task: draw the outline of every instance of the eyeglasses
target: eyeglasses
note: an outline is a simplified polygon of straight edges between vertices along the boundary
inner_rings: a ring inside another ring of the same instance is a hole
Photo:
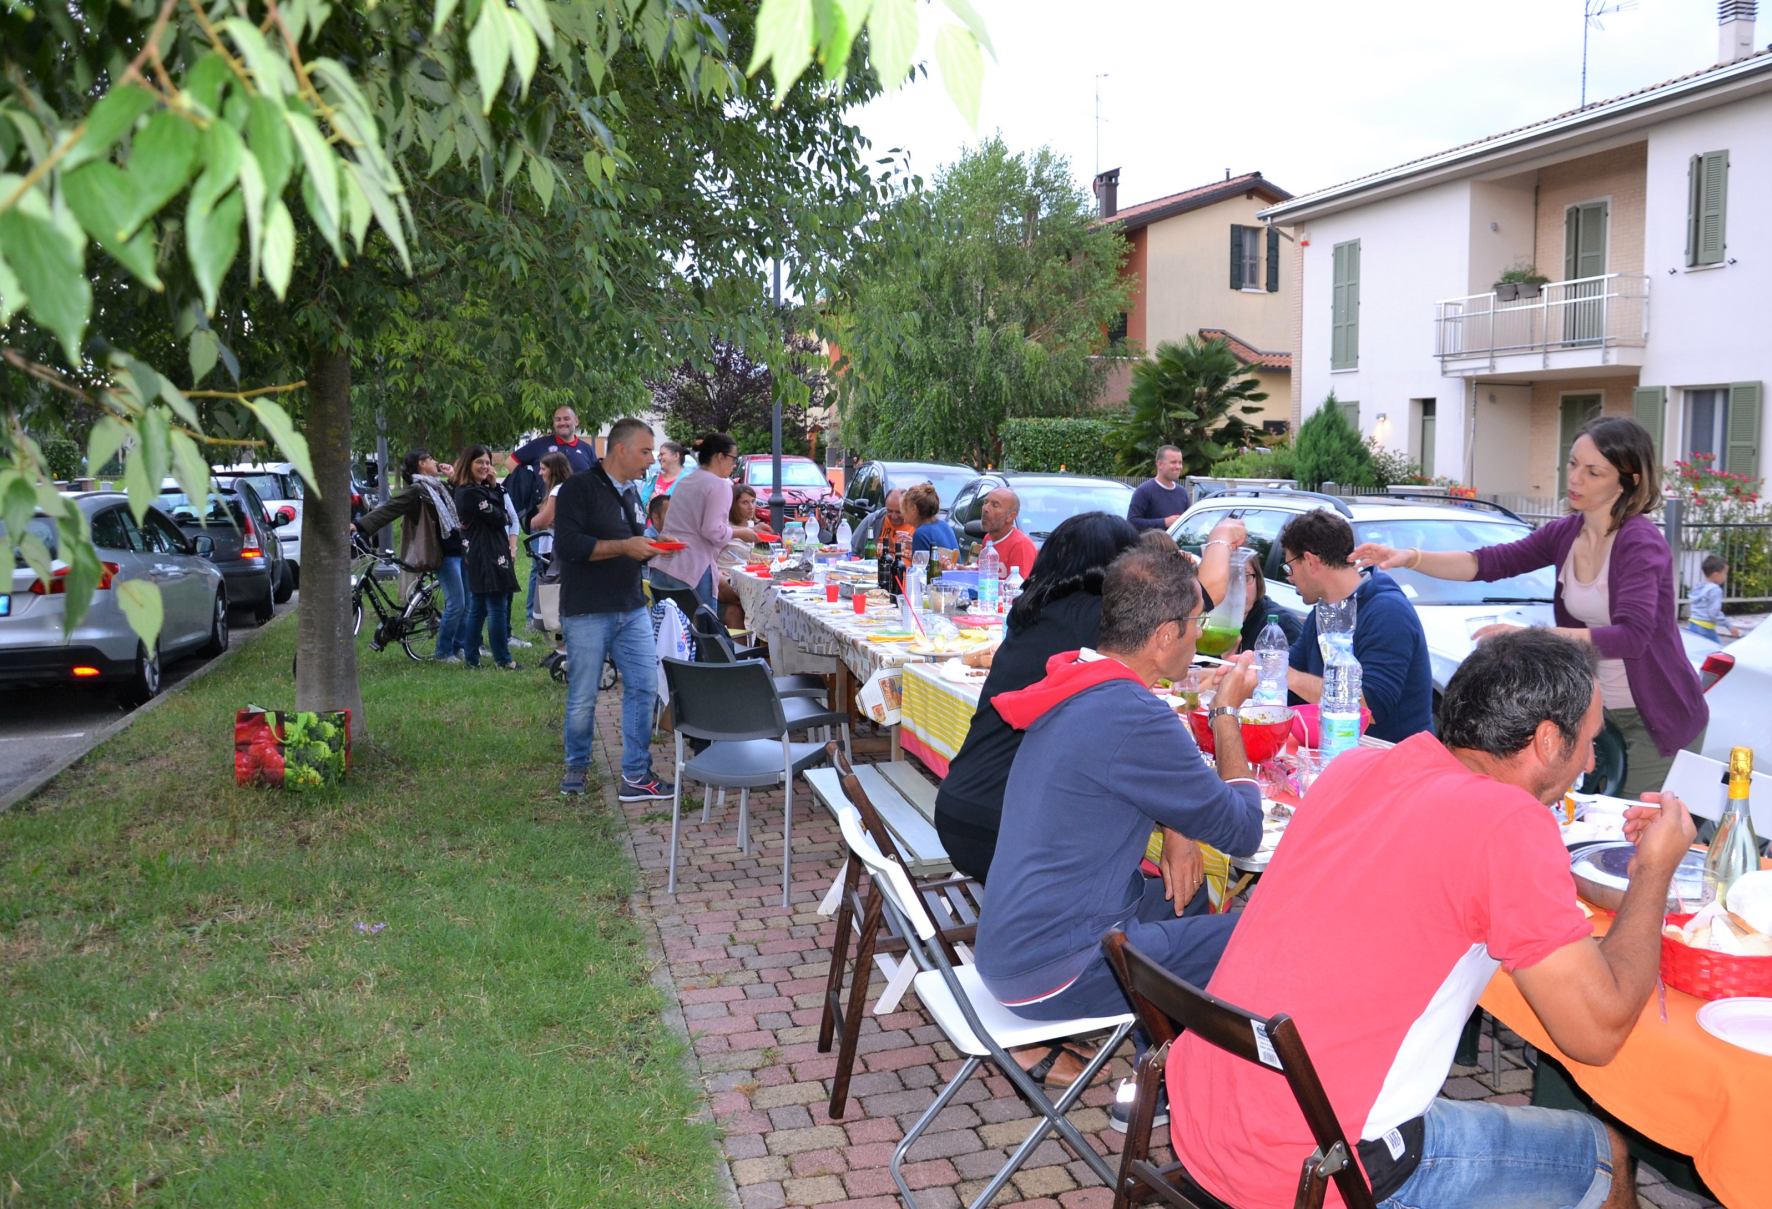
[[[1205,613],[1195,615],[1173,618],[1180,628],[1180,632],[1184,634],[1190,625],[1194,623],[1202,623],[1209,614]]]

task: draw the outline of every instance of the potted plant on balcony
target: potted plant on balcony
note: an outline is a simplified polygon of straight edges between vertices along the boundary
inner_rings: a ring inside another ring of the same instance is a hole
[[[1530,263],[1520,262],[1504,271],[1493,287],[1498,301],[1513,301],[1523,298],[1536,298],[1549,279]]]

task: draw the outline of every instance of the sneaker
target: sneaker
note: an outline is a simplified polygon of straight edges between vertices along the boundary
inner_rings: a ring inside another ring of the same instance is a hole
[[[518,670],[519,664],[514,661],[504,663],[496,664],[497,669],[503,671],[513,671]]]
[[[579,766],[568,766],[561,781],[559,790],[560,796],[581,796],[586,792],[587,778],[587,769]]]
[[[1123,1134],[1128,1131],[1136,1107],[1137,1091],[1135,1080],[1128,1078],[1121,1081],[1116,1091],[1115,1100],[1110,1109],[1110,1127]],[[1166,1126],[1170,1119],[1166,1087],[1159,1092],[1152,1124],[1153,1129]]]
[[[512,636],[506,639],[508,647],[518,649],[531,648],[534,644],[526,640]]]
[[[619,801],[626,802],[668,799],[673,797],[674,785],[649,772],[638,779],[630,779],[624,775],[619,793]]]
[[[438,664],[457,665],[464,663],[461,655],[457,654],[448,655],[434,658],[433,662]]]

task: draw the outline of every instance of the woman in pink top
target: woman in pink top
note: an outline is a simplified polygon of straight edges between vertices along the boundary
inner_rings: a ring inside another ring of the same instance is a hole
[[[734,528],[729,518],[733,503],[733,484],[730,477],[737,464],[736,442],[726,433],[707,433],[693,446],[699,468],[677,480],[672,495],[660,540],[684,542],[685,549],[653,559],[651,583],[655,591],[691,591],[711,609],[717,609],[712,572],[720,553],[734,538],[756,541],[754,529]]]
[[[1660,789],[1677,751],[1698,746],[1709,720],[1702,685],[1686,654],[1680,634],[1671,553],[1662,532],[1647,514],[1661,505],[1658,463],[1650,433],[1630,417],[1602,417],[1585,424],[1572,444],[1567,470],[1567,503],[1573,515],[1543,526],[1522,540],[1469,552],[1400,551],[1368,542],[1354,551],[1356,560],[1388,569],[1401,568],[1444,579],[1494,581],[1548,566],[1558,569],[1553,604],[1556,633],[1594,646],[1606,716],[1624,737],[1627,755],[1624,797]],[[1494,624],[1476,632],[1478,640],[1514,627]]]

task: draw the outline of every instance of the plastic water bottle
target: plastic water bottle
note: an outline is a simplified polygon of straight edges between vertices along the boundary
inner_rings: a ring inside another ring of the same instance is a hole
[[[1016,600],[1024,589],[1024,581],[1019,567],[1012,566],[1002,592],[1001,608],[1003,613],[1007,614],[1012,608]]]
[[[1261,704],[1285,705],[1287,698],[1287,676],[1290,646],[1275,614],[1270,615],[1256,642],[1255,653],[1259,679],[1254,695],[1255,702]]]
[[[1321,757],[1325,766],[1342,752],[1354,748],[1358,743],[1361,712],[1361,668],[1353,653],[1351,636],[1345,640],[1336,635],[1329,644],[1329,653],[1324,674],[1324,687],[1319,709]]]
[[[844,515],[839,524],[834,537],[835,544],[841,546],[846,552],[850,550],[853,537],[853,530],[848,518]]]
[[[979,556],[978,569],[978,585],[981,610],[989,615],[999,612],[999,590],[1002,565],[1000,557],[995,550],[991,541],[987,539]]]

